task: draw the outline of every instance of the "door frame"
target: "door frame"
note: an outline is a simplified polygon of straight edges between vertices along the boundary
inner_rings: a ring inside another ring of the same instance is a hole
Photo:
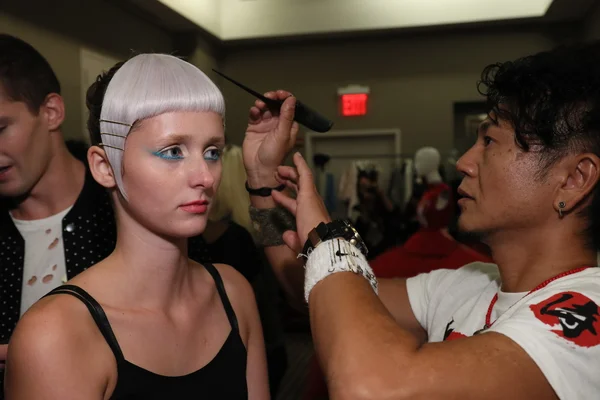
[[[327,139],[338,138],[342,141],[344,138],[371,137],[391,136],[394,140],[394,154],[401,155],[401,130],[398,128],[390,128],[388,129],[371,129],[349,130],[339,130],[322,133],[311,131],[306,131],[304,142],[305,158],[307,161],[310,168],[314,170],[313,152],[314,142],[320,139]],[[394,158],[395,166],[399,167],[402,161],[400,156]],[[370,155],[366,154],[363,158],[368,159]]]

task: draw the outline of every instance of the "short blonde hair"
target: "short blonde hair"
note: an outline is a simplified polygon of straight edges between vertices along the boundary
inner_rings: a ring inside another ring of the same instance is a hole
[[[247,178],[245,168],[243,162],[242,149],[238,146],[234,146],[228,145],[224,150],[222,157],[222,175],[221,182],[216,195],[214,198],[209,218],[214,221],[224,220],[228,219],[247,229],[256,241],[256,232],[252,224],[249,214],[250,199],[248,193],[245,188],[245,183]]]
[[[221,92],[208,76],[192,64],[173,56],[164,54],[140,54],[125,62],[114,75],[108,85],[102,104],[100,119],[100,128],[102,143],[114,172],[117,185],[122,195],[126,197],[122,179],[122,163],[123,153],[120,149],[125,149],[125,140],[136,122],[169,112],[183,111],[214,112],[225,118],[225,103]]]

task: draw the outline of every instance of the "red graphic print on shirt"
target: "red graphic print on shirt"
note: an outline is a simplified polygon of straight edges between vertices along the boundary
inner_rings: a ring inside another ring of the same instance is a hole
[[[553,333],[582,347],[592,347],[600,344],[600,310],[597,304],[586,296],[576,292],[562,292],[554,295],[538,304],[530,305],[530,307],[537,319],[553,328]]]

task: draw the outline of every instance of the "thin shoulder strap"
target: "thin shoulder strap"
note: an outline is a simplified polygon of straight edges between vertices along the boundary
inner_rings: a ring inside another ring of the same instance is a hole
[[[234,311],[226,292],[223,281],[218,271],[214,265],[210,263],[204,263],[204,266],[214,279],[218,292],[224,307],[230,323],[233,329],[238,330],[238,322]]]
[[[98,302],[88,293],[80,287],[73,285],[62,285],[51,291],[44,297],[57,294],[66,294],[74,296],[83,302],[87,307],[90,313],[103,336],[113,352],[118,362],[124,361],[124,357],[110,324],[104,311]]]

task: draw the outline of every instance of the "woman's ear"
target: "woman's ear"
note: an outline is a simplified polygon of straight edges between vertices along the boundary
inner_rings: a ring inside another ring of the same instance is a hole
[[[91,146],[88,150],[87,156],[90,170],[95,180],[101,185],[108,189],[116,187],[116,181],[114,177],[114,173],[104,150],[98,146]]]

